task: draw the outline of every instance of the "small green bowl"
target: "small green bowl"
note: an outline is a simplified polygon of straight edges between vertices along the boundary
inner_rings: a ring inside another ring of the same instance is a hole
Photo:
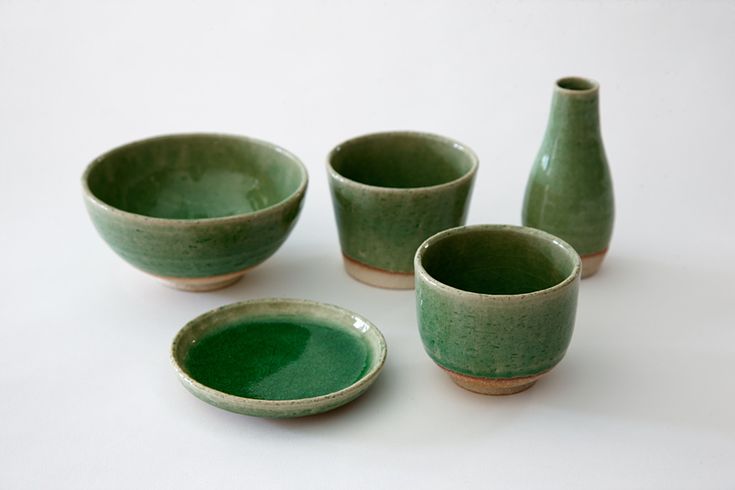
[[[574,327],[581,270],[581,261],[576,251],[567,243],[555,236],[537,229],[508,225],[474,225],[449,229],[432,236],[419,247],[415,255],[417,314],[420,335],[426,352],[437,365],[446,371],[457,385],[474,392],[493,395],[505,395],[524,391],[562,360],[571,341]]]
[[[385,362],[387,349],[382,333],[370,322],[356,314],[335,306],[305,300],[285,299],[260,299],[231,304],[208,312],[191,321],[180,330],[172,343],[171,361],[186,389],[205,402],[228,411],[254,416],[280,418],[305,416],[328,411],[350,402],[365,392],[376,380]]]
[[[198,291],[217,289],[235,283],[250,268],[266,260],[283,244],[296,222],[306,190],[308,178],[306,169],[297,157],[276,145],[247,137],[216,134],[179,134],[152,138],[131,143],[112,150],[95,159],[87,168],[82,179],[86,207],[98,232],[113,250],[130,264],[179,289]]]

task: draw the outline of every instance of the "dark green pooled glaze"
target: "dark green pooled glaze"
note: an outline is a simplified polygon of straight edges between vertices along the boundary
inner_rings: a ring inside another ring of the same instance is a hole
[[[413,273],[413,256],[417,248],[425,239],[439,231],[464,223],[478,162],[474,153],[465,146],[447,138],[429,134],[409,132],[391,132],[367,135],[350,140],[336,147],[329,155],[328,171],[334,209],[343,254],[350,259],[379,270],[400,273]]]
[[[256,265],[272,255],[286,239],[297,219],[307,184],[306,170],[296,157],[275,145],[245,137],[210,134],[189,134],[158,137],[122,146],[101,156],[89,165],[83,177],[85,204],[98,232],[117,254],[135,267],[155,275],[170,278],[205,278],[235,273]]]
[[[262,320],[253,319],[226,327],[199,338],[188,352],[184,364],[191,377],[207,386],[229,394],[250,398],[280,400],[308,398],[327,394],[345,388],[360,379],[369,365],[369,353],[367,348],[356,334],[342,329],[313,323],[307,319],[293,318],[267,318]]]
[[[600,129],[599,106],[599,86],[595,81],[579,78],[563,78],[556,83],[547,129],[528,181],[523,208],[522,220],[524,225],[544,230],[566,240],[583,256],[603,252],[608,248],[612,235],[614,220],[614,204],[613,187]]]
[[[447,230],[432,237],[421,245],[416,255],[416,287],[419,328],[425,350],[438,365],[452,372],[479,378],[498,379],[518,378],[539,375],[549,370],[562,359],[570,342],[573,330],[581,265],[579,257],[572,247],[557,238],[542,231],[529,228],[503,225],[478,225]]]
[[[184,386],[198,398],[219,408],[243,414],[266,417],[297,417],[328,411],[347,403],[364,393],[376,380],[383,367],[387,352],[384,338],[377,328],[361,316],[335,306],[303,300],[287,299],[261,299],[232,304],[208,312],[191,321],[180,330],[172,344],[171,360]]]

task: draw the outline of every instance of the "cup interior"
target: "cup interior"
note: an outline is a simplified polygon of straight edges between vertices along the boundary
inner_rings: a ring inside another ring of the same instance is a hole
[[[361,137],[348,141],[335,148],[330,156],[330,164],[334,171],[346,178],[359,183],[373,186],[395,188],[412,188],[434,186],[454,181],[471,172],[477,164],[476,157],[468,150],[460,144],[438,136],[418,133],[381,133]]]
[[[548,234],[540,235],[528,229],[518,228],[479,228],[454,229],[426,245],[421,255],[421,265],[428,274],[438,281],[454,288],[475,293],[495,295],[510,295],[531,293],[552,287],[562,282],[574,273],[579,261],[574,252]]]
[[[87,188],[96,198],[112,207],[131,213],[157,218],[174,219],[206,219],[250,213],[267,208],[284,200],[296,192],[305,180],[305,171],[296,158],[274,146],[263,142],[242,137],[217,135],[175,135],[144,140],[115,149],[100,157],[91,164],[86,176]]]

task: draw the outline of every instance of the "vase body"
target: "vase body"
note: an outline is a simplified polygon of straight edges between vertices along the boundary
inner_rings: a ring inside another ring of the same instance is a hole
[[[595,81],[579,78],[565,78],[558,81],[555,86],[549,119],[543,142],[533,165],[526,189],[523,208],[522,221],[524,225],[544,230],[561,238],[573,246],[582,258],[583,268],[582,277],[587,277],[597,272],[607,252],[612,235],[614,220],[614,201],[612,181],[601,135],[599,115],[599,86]]]

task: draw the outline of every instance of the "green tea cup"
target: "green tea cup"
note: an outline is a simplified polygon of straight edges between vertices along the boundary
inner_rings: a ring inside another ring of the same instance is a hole
[[[404,131],[371,134],[349,140],[339,145],[329,154],[327,166],[333,204],[346,271],[355,279],[374,286],[399,289],[413,289],[413,257],[418,246],[427,238],[440,231],[464,224],[474,179],[478,165],[478,158],[468,147],[448,138],[431,134]]]
[[[432,236],[418,248],[415,258],[417,309],[420,334],[425,349],[431,359],[449,374],[452,380],[461,387],[478,393],[495,395],[516,393],[528,388],[561,361],[571,340],[575,318],[581,267],[581,262],[577,253],[569,244],[548,233],[532,228],[504,225],[475,225],[447,230]]]
[[[275,145],[247,137],[216,134],[179,134],[152,138],[128,144],[112,150],[95,159],[87,168],[82,179],[85,204],[94,225],[101,236],[118,255],[135,267],[157,277],[166,284],[183,290],[202,291],[225,287],[239,280],[248,269],[266,260],[282,245],[295,224],[300,211],[308,180],[306,169],[296,156]]]

